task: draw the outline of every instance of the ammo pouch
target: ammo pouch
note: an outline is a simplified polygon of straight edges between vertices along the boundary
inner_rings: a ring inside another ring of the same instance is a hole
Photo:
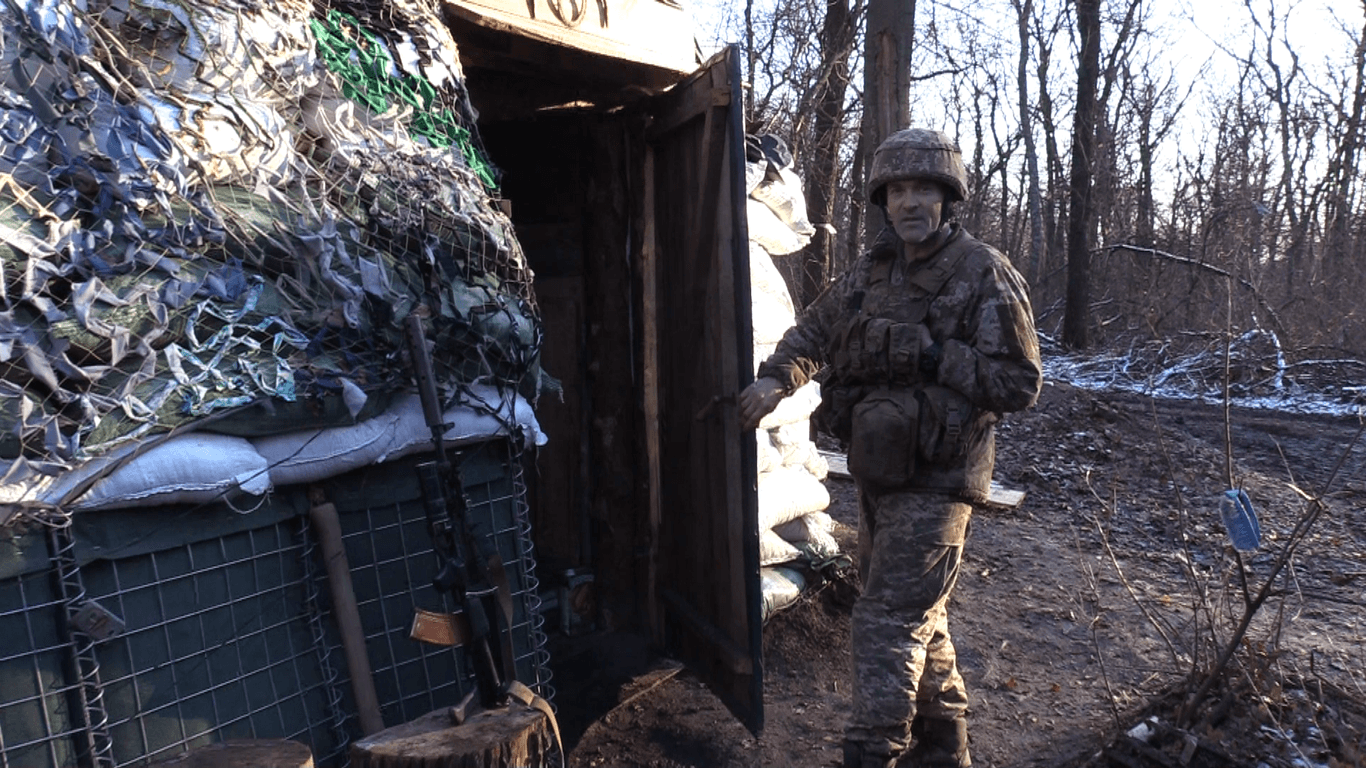
[[[853,406],[847,457],[850,474],[861,481],[884,487],[907,485],[916,475],[918,466],[929,465],[942,467],[963,460],[975,423],[973,406],[964,396],[949,388],[936,384],[918,388],[883,387],[873,390]]]
[[[915,395],[920,404],[917,445],[919,456],[925,462],[941,465],[960,459],[965,455],[969,439],[969,431],[973,428],[975,411],[968,399],[955,390],[939,385],[928,385],[916,391]]]
[[[870,388],[862,385],[837,384],[822,381],[820,402],[811,416],[811,420],[817,429],[835,437],[846,446],[850,443],[852,429],[852,412],[855,405],[863,398]]]
[[[877,486],[890,487],[906,485],[914,475],[919,435],[919,416],[920,404],[913,390],[906,388],[877,388],[852,407],[851,434],[847,455],[849,471],[857,479]]]

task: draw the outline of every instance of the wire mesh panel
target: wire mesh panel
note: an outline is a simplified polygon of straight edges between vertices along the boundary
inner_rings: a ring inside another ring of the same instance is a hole
[[[320,554],[308,522],[308,488],[284,487],[253,513],[241,514],[222,504],[85,512],[59,529],[75,542],[61,553],[77,572],[80,594],[66,594],[43,525],[0,550],[0,766],[31,768],[138,764],[208,743],[241,738],[288,738],[309,744],[318,765],[342,765],[359,727]],[[385,724],[396,725],[460,701],[476,684],[464,650],[422,644],[408,636],[415,608],[456,613],[460,608],[430,583],[438,567],[416,481],[417,457],[357,470],[321,484],[339,511],[369,658]],[[505,566],[514,609],[510,634],[518,678],[548,699],[552,698],[519,456],[510,440],[498,439],[452,451],[470,531],[495,546]],[[72,606],[93,606],[113,617],[122,629],[93,641],[93,666],[77,667],[92,638],[68,626]]]
[[[0,675],[0,767],[74,765],[76,745],[84,724],[70,717],[76,686],[68,680],[70,645],[59,623],[61,600],[50,571],[22,575],[0,585]]]
[[[450,595],[439,592],[431,585],[440,565],[428,532],[426,514],[414,483],[416,458],[369,468],[328,483],[328,494],[339,509],[344,541],[382,713],[387,726],[408,721],[442,706],[458,703],[476,684],[463,650],[422,644],[408,637],[416,608],[446,613],[461,611]],[[527,526],[525,494],[518,461],[508,441],[499,439],[462,450],[452,457],[462,480],[466,523],[473,533],[496,545],[507,572],[514,610],[510,631],[518,678],[548,699],[552,697],[533,556]]]
[[[115,561],[96,561],[82,570],[92,597],[125,619],[126,633],[101,645],[99,655],[116,762],[120,765],[214,741],[236,738],[290,738],[310,743],[323,755],[334,748],[328,686],[334,684],[320,662],[307,616],[308,577],[297,518],[264,527]]]

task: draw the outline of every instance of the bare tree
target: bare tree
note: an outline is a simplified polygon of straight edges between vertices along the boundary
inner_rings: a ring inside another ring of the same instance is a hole
[[[888,135],[909,125],[910,57],[915,29],[916,0],[869,0],[864,51],[864,109],[861,141],[865,149],[876,148]],[[870,243],[887,223],[881,211],[865,213],[865,243]]]
[[[1078,62],[1077,95],[1072,137],[1072,165],[1070,177],[1070,210],[1068,222],[1068,276],[1063,328],[1063,343],[1074,349],[1085,349],[1089,342],[1090,304],[1090,235],[1093,224],[1091,198],[1092,164],[1095,157],[1095,141],[1100,39],[1100,0],[1074,0],[1080,43]]]
[[[1038,282],[1044,250],[1044,233],[1037,152],[1034,133],[1034,122],[1029,105],[1029,61],[1030,37],[1029,24],[1033,8],[1033,0],[1012,0],[1017,15],[1019,47],[1017,74],[1017,83],[1020,129],[1025,151],[1025,182],[1029,229],[1029,249],[1027,261],[1027,275],[1030,282]]]
[[[840,145],[844,137],[845,101],[850,77],[848,63],[853,51],[858,8],[850,8],[848,0],[827,0],[820,38],[822,67],[814,101],[816,105],[813,148],[810,165],[806,168],[805,185],[808,215],[814,219],[816,231],[811,242],[803,253],[803,278],[799,301],[803,306],[815,297],[824,286],[831,269],[835,240],[834,223],[838,188],[841,176],[838,164]]]

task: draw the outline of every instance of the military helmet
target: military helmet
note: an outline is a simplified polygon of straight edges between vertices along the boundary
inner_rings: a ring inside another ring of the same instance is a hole
[[[897,180],[924,179],[943,184],[949,192],[945,202],[966,199],[966,174],[958,144],[945,133],[930,129],[912,128],[894,132],[874,152],[868,184],[868,200],[875,205],[886,205],[885,185]]]

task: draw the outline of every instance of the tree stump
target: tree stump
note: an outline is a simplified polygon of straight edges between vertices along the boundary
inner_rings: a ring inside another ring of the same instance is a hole
[[[271,740],[234,740],[198,747],[169,759],[155,763],[156,768],[313,768],[314,764],[310,748],[302,743],[281,739]]]
[[[353,768],[515,768],[543,765],[554,752],[555,744],[546,716],[539,711],[515,704],[506,707],[478,712],[459,725],[455,726],[450,707],[437,710],[410,722],[389,728],[354,743],[350,753]]]

